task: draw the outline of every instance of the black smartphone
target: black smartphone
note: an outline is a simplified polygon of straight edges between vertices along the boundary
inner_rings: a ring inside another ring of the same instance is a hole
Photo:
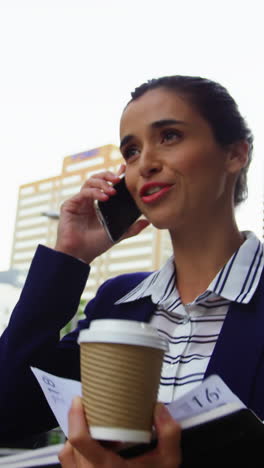
[[[126,185],[124,176],[119,183],[115,184],[116,194],[112,196],[106,201],[96,201],[95,206],[98,218],[104,227],[111,240],[114,242],[118,241],[133,223],[140,217],[141,213],[129,192]]]

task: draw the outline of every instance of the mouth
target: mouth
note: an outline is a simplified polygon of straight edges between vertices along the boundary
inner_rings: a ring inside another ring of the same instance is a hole
[[[153,183],[146,184],[141,188],[140,193],[141,200],[145,203],[150,203],[155,201],[161,198],[172,186],[172,184],[151,182]]]

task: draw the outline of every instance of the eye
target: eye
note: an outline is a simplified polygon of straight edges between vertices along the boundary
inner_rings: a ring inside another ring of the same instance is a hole
[[[161,135],[162,140],[162,144],[164,142],[178,141],[182,136],[182,132],[176,129],[171,129],[167,130],[164,130]]]
[[[130,159],[139,154],[139,149],[135,145],[131,145],[124,149],[122,153],[123,153],[123,156],[126,161]]]

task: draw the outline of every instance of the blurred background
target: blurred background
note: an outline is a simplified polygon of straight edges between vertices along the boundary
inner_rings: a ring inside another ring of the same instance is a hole
[[[67,158],[109,145],[118,145],[119,118],[132,90],[147,79],[170,74],[187,74],[208,77],[226,86],[237,102],[255,136],[255,154],[249,173],[249,198],[236,212],[240,228],[253,230],[259,237],[263,238],[263,202],[262,113],[264,105],[262,54],[263,32],[261,2],[257,0],[247,1],[226,0],[218,1],[206,0],[182,2],[175,0],[135,0],[131,1],[103,0],[0,0],[0,58],[1,62],[0,87],[0,155],[1,160],[0,183],[0,212],[1,216],[0,247],[0,331],[6,325],[10,311],[18,298],[27,268],[14,263],[14,249],[17,233],[18,202],[21,197],[21,186],[56,177],[63,173],[63,162]],[[45,226],[55,234],[55,221],[48,218]],[[31,249],[39,239],[35,236]],[[41,206],[37,208],[39,217],[42,210]],[[30,250],[26,261],[33,255]],[[135,264],[135,270],[141,265]],[[52,244],[52,236],[48,243]]]

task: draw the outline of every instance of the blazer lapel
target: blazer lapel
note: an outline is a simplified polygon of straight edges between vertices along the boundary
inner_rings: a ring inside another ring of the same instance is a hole
[[[236,395],[240,397],[247,406],[250,401],[250,396],[257,374],[257,367],[263,352],[264,338],[264,272],[263,272],[259,285],[251,301],[247,304],[232,303],[228,312],[211,358],[206,371],[205,378],[211,374],[218,374]]]
[[[127,320],[132,320],[144,322],[148,322],[150,321],[155,309],[155,304],[151,301],[150,297],[145,297],[136,301],[114,305],[112,314],[112,318],[120,318],[121,317]]]

